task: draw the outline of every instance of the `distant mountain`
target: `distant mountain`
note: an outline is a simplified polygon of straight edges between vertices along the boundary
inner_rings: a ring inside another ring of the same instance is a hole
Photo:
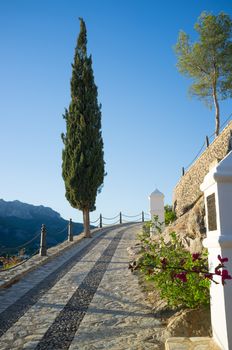
[[[16,254],[20,248],[17,248],[35,237],[40,231],[42,224],[46,224],[47,236],[47,246],[50,247],[55,245],[63,241],[67,238],[67,233],[68,221],[63,219],[60,214],[48,207],[41,206],[36,206],[29,204],[23,203],[17,200],[9,202],[0,199],[0,256],[4,254]],[[39,248],[40,236],[38,238],[26,246],[25,253],[30,254]],[[83,225],[79,223],[73,223],[73,230],[74,234],[78,234],[83,231]]]
[[[17,217],[23,219],[30,219],[34,218],[39,215],[40,216],[45,216],[53,218],[61,218],[60,214],[48,207],[31,205],[32,204],[23,203],[17,200],[8,202],[3,200],[4,199],[0,199],[0,216],[3,217],[13,217],[11,216]]]

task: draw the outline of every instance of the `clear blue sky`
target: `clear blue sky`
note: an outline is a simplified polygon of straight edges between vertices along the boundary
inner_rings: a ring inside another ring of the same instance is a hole
[[[60,134],[66,130],[62,114],[70,101],[70,88],[71,68],[79,27],[78,17],[83,17],[86,23],[88,32],[88,52],[92,54],[95,80],[99,90],[99,100],[102,104],[102,119],[107,177],[102,192],[97,199],[97,210],[90,215],[93,221],[101,212],[106,216],[113,216],[120,211],[132,215],[144,210],[148,212],[149,207],[148,196],[156,187],[165,194],[165,203],[171,203],[173,189],[181,174],[181,167],[186,165],[192,160],[204,141],[205,135],[210,134],[214,131],[214,112],[207,109],[202,102],[189,98],[187,91],[190,81],[179,74],[176,68],[176,59],[173,49],[180,29],[184,30],[195,39],[194,24],[203,10],[210,11],[217,15],[221,10],[232,16],[232,3],[228,0],[169,0],[163,1],[145,0],[0,0],[0,41],[1,45],[0,66],[0,113],[1,123],[0,154],[1,164],[0,179],[1,189],[0,198],[7,200],[17,199],[29,203],[49,206],[61,213],[64,218],[72,217],[76,221],[82,221],[82,213],[70,207],[65,198],[64,184],[61,174],[61,157],[62,145]],[[232,112],[231,100],[221,103],[222,121]]]

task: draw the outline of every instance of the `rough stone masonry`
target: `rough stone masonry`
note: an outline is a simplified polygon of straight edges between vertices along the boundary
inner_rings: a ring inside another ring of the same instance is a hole
[[[200,188],[200,186],[209,170],[210,165],[215,161],[219,161],[225,157],[229,150],[231,150],[230,142],[232,131],[232,120],[223,130],[219,136],[212,142],[190,168],[182,177],[174,189],[173,196],[173,203],[177,217],[181,216],[191,208],[197,201],[202,195]]]

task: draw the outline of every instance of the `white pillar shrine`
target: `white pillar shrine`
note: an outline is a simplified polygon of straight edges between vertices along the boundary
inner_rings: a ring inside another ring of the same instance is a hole
[[[210,272],[214,272],[215,267],[219,264],[218,255],[224,258],[226,257],[230,260],[224,264],[232,276],[232,150],[223,160],[213,167],[205,177],[203,182],[200,187],[204,194],[206,212],[207,234],[207,238],[203,240],[203,245],[208,248],[209,256],[209,262]],[[211,319],[214,341],[224,350],[232,350],[232,280],[226,280],[226,285],[222,285],[220,276],[216,276],[217,280],[220,284],[211,283],[210,292],[211,298],[210,302],[211,306]]]
[[[149,197],[150,205],[150,210],[151,220],[153,220],[154,215],[157,215],[158,217],[158,221],[162,223],[164,223],[164,194],[162,193],[157,189],[154,191],[153,191]]]

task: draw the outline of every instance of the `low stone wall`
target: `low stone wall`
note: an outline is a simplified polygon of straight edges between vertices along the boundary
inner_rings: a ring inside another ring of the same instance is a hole
[[[173,204],[177,217],[181,216],[183,214],[191,208],[195,203],[202,195],[200,188],[201,183],[202,183],[205,176],[209,170],[209,166],[215,161],[219,161],[225,157],[228,152],[229,148],[229,141],[231,136],[232,128],[232,120],[223,130],[221,133],[209,146],[194,163],[180,180],[174,189],[173,198]]]
[[[38,253],[27,260],[9,269],[3,270],[0,271],[0,290],[4,288],[8,288],[13,284],[17,282],[24,276],[28,273],[45,264],[51,260],[62,254],[66,251],[73,248],[74,246],[78,244],[85,239],[84,233],[80,233],[82,234],[74,235],[72,242],[66,241],[48,249],[46,256],[40,256]],[[125,223],[101,228],[96,228],[91,230],[91,234],[93,237],[98,234],[100,235],[105,232],[113,228],[122,227],[126,227],[132,223]]]
[[[23,276],[39,267],[39,266],[43,265],[53,259],[67,250],[72,248],[74,245],[78,244],[85,238],[83,233],[73,237],[73,242],[66,241],[48,249],[46,256],[40,256],[38,253],[26,261],[18,265],[6,270],[0,272],[0,290],[8,287],[22,278]],[[92,235],[94,235],[100,231],[103,231],[103,229],[97,228],[91,231]]]

